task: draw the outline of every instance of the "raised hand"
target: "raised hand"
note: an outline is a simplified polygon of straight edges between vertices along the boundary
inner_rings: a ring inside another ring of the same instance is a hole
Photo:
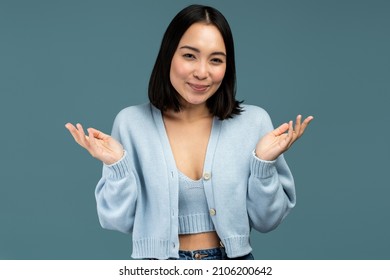
[[[295,127],[293,129],[293,121],[280,125],[279,127],[265,135],[260,139],[256,146],[256,150],[255,152],[257,157],[263,160],[271,161],[276,159],[280,155],[290,148],[293,143],[302,136],[305,130],[309,123],[313,120],[312,116],[307,117],[301,124],[302,115],[298,115],[296,119]]]
[[[76,124],[76,128],[72,123],[67,123],[65,126],[69,131],[72,135],[74,139],[78,144],[84,148],[94,157],[100,160],[108,165],[112,164],[120,160],[124,154],[124,150],[122,145],[117,141],[109,135],[105,134],[100,131],[93,128],[87,128],[88,134],[89,135],[85,135],[84,130],[81,124]]]

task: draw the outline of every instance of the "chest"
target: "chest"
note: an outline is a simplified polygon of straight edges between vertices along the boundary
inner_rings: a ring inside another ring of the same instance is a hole
[[[207,119],[191,124],[180,124],[167,121],[165,123],[166,132],[169,140],[171,150],[175,160],[176,166],[183,174],[192,179],[196,180],[202,177],[204,164],[205,159],[212,126],[212,120]]]

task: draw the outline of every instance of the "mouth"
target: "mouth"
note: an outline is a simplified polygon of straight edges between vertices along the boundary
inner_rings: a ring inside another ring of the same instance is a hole
[[[202,92],[207,91],[207,89],[211,86],[207,85],[197,84],[188,83],[189,87],[193,90],[197,92]]]

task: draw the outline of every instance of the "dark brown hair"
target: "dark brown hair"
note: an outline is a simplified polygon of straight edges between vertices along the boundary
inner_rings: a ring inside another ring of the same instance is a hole
[[[185,8],[175,16],[169,25],[163,37],[161,45],[149,82],[148,94],[150,102],[156,107],[162,111],[169,109],[176,111],[180,111],[180,103],[178,98],[178,94],[170,82],[170,71],[172,59],[180,41],[183,35],[192,24],[201,22],[214,25],[219,31],[223,38],[226,50],[226,71],[222,82],[216,93],[207,100],[207,106],[212,114],[222,120],[233,117],[233,115],[237,115],[242,112],[241,103],[235,99],[236,91],[236,76],[234,52],[234,43],[232,33],[229,24],[223,15],[217,10],[208,6],[196,5],[192,5]]]

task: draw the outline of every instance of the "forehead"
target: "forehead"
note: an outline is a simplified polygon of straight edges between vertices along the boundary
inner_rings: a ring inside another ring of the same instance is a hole
[[[179,48],[184,45],[188,45],[197,48],[206,50],[211,49],[214,51],[226,51],[224,41],[222,36],[220,32],[217,27],[211,24],[201,23],[195,23],[189,27],[183,35],[179,43]]]

